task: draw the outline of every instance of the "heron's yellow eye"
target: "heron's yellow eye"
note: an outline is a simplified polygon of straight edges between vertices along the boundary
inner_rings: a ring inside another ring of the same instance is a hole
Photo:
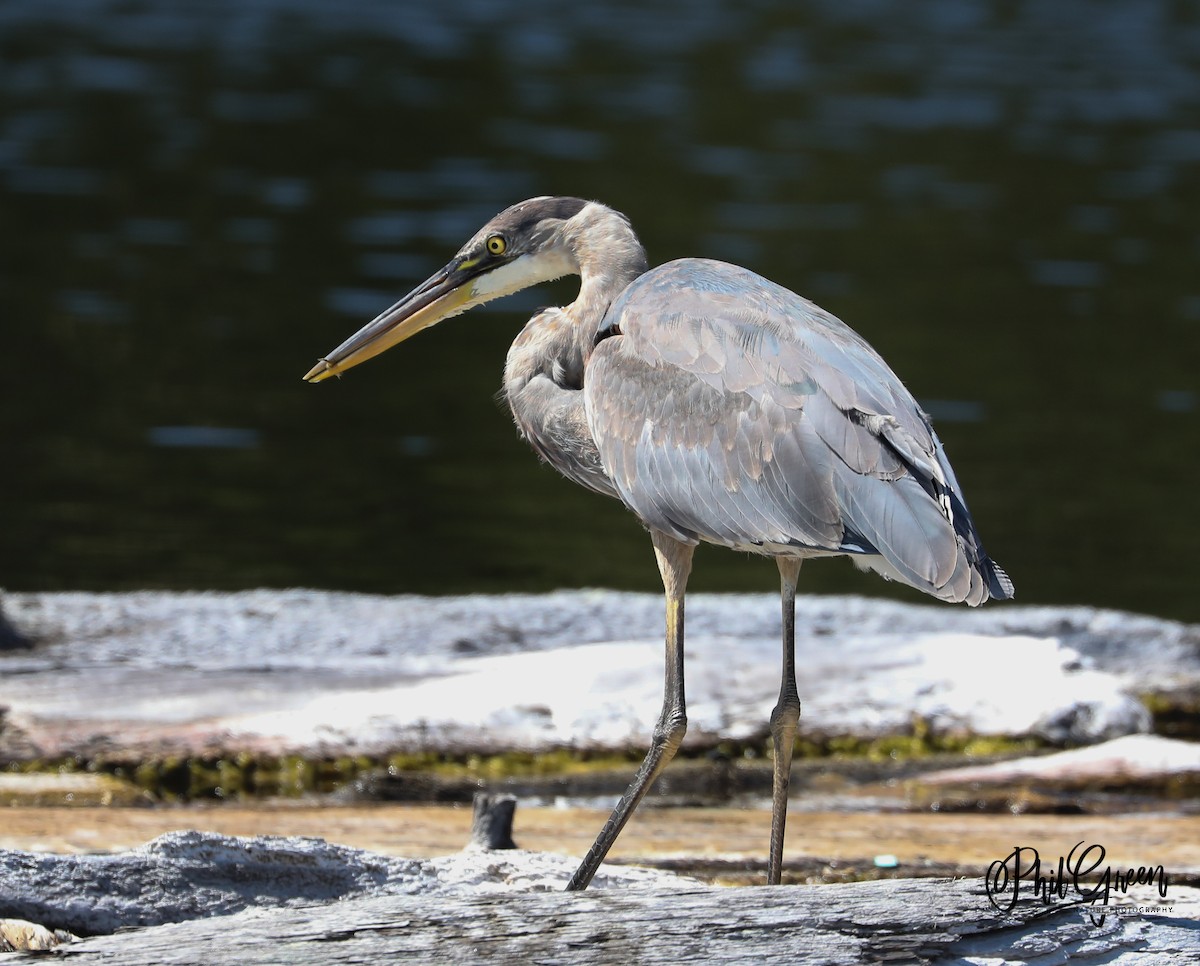
[[[491,255],[496,256],[502,255],[505,251],[507,246],[504,238],[499,235],[494,235],[487,238],[486,245],[487,250]]]

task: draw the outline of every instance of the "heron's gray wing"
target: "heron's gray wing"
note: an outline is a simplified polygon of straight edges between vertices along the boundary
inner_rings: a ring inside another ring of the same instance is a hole
[[[975,602],[1007,594],[983,552],[952,473],[926,417],[889,367],[859,335],[812,303],[744,269],[710,260],[684,259],[643,274],[611,307],[604,326],[621,335],[600,341],[588,364],[584,387],[587,416],[602,462],[624,502],[648,524],[677,538],[767,549],[778,546],[882,557],[881,571],[938,597]]]

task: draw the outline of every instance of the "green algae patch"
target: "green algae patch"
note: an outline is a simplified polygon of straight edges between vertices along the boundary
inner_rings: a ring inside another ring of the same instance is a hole
[[[811,758],[829,757],[859,759],[875,762],[911,760],[948,755],[962,755],[972,758],[992,758],[1022,753],[1030,753],[1050,747],[1049,742],[1033,737],[978,736],[969,734],[937,735],[926,733],[916,733],[907,735],[890,735],[873,738],[860,738],[852,736],[833,737],[822,743],[800,742],[795,752],[798,757]]]
[[[1050,743],[1035,736],[978,735],[967,731],[949,731],[937,729],[926,719],[915,715],[904,732],[870,736],[841,735],[821,736],[797,736],[792,753],[796,759],[807,760],[821,759],[858,760],[875,763],[894,761],[912,761],[948,755],[987,759],[1032,753],[1052,747]],[[761,738],[758,746],[764,756],[771,757],[771,744],[769,738]],[[754,749],[748,746],[741,751],[741,757],[754,757]]]
[[[148,806],[154,804],[154,797],[130,782],[105,774],[54,772],[45,773],[25,772],[0,772],[0,807],[55,807],[70,806],[85,807],[108,806],[121,807]]]
[[[1200,741],[1200,692],[1193,690],[1169,693],[1158,692],[1139,695],[1139,699],[1151,714],[1152,720],[1151,732],[1167,737],[1190,741]]]
[[[602,771],[640,763],[645,750],[606,751],[600,752],[567,749],[553,749],[543,752],[517,751],[486,755],[478,754],[457,755],[428,753],[420,754],[398,754],[387,757],[388,774],[395,775],[410,772],[427,772],[446,777],[491,779],[578,774]]]
[[[558,778],[566,788],[590,789],[585,794],[601,794],[601,786],[639,765],[645,752],[643,745],[617,749],[552,749],[539,752],[519,750],[496,754],[429,751],[394,751],[383,755],[349,754],[326,756],[264,754],[247,751],[205,755],[167,755],[133,760],[114,757],[36,759],[0,763],[0,773],[108,775],[158,802],[245,801],[337,794],[368,801],[379,797],[413,801],[470,800],[472,790],[493,784],[530,782],[546,788]],[[1048,745],[1035,738],[1016,738],[937,732],[923,719],[915,718],[905,733],[863,738],[852,736],[804,736],[795,741],[795,760],[813,765],[860,762],[865,766],[922,761],[948,755],[984,760],[1040,750]],[[694,762],[697,766],[740,762],[765,764],[771,758],[770,739],[761,734],[747,740],[695,741],[679,751],[678,762]]]
[[[516,777],[536,777],[600,772],[640,762],[641,752],[595,753],[553,749],[545,753],[517,752],[493,755],[435,753],[431,752],[321,757],[298,755],[266,755],[247,752],[218,756],[169,755],[138,760],[73,757],[23,760],[0,765],[0,775],[109,777],[154,801],[174,803],[219,800],[241,801],[274,798],[298,798],[335,793],[373,776],[413,777],[414,798],[441,797],[435,787],[445,783],[456,792],[452,797],[471,797],[463,788]]]

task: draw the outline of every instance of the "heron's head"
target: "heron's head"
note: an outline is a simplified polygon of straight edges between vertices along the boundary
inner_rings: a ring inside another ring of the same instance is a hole
[[[448,264],[324,357],[303,378],[315,383],[347,370],[443,320],[500,297],[581,270],[575,242],[581,228],[598,213],[624,221],[623,217],[596,203],[569,197],[539,197],[511,206],[493,218],[463,246]]]

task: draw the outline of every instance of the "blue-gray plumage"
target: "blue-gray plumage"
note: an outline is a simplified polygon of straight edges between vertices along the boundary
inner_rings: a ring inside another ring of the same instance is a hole
[[[852,555],[874,569],[943,600],[973,603],[1012,594],[1002,575],[983,552],[950,467],[928,419],[892,371],[859,335],[812,303],[744,268],[704,259],[681,259],[648,272],[624,290],[609,311],[605,321],[623,336],[599,342],[588,364],[583,391],[587,417],[603,464],[621,499],[647,524],[685,542],[700,540],[769,554]]]
[[[882,358],[849,327],[811,302],[741,267],[706,259],[681,259],[648,271],[644,250],[624,216],[593,201],[545,197],[513,205],[484,226],[444,268],[324,358],[304,377],[314,382],[340,373],[431,325],[484,302],[567,273],[581,276],[580,294],[570,306],[540,311],[514,340],[505,365],[504,392],[521,433],[545,460],[582,486],[622,501],[650,531],[667,594],[667,659],[664,703],[647,758],[567,888],[584,889],[639,801],[676,751],[686,728],[683,676],[683,602],[694,546],[701,541],[774,556],[780,569],[783,606],[783,681],[770,725],[775,753],[769,883],[780,881],[790,763],[800,708],[794,673],[794,596],[800,563],[811,557],[847,555],[863,566],[945,601],[975,604],[1013,596],[1012,581],[985,553],[949,462],[928,418]]]

